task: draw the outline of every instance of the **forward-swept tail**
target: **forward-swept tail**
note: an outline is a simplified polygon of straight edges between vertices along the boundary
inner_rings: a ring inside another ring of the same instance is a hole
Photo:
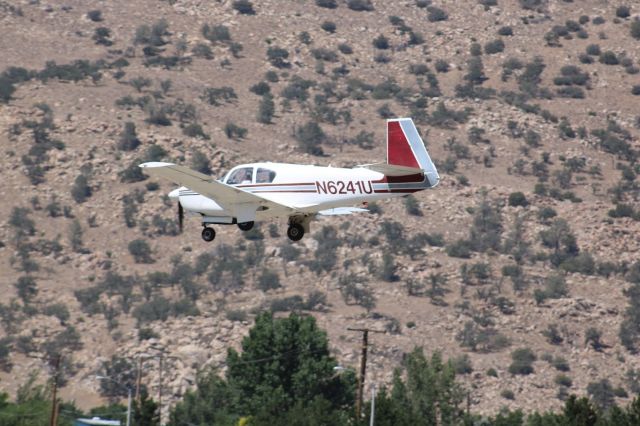
[[[432,186],[436,186],[439,181],[439,176],[437,170],[428,153],[412,119],[410,118],[399,118],[387,120],[387,164],[417,169],[421,169],[427,176]]]
[[[439,182],[440,178],[436,168],[430,157],[420,136],[411,118],[397,118],[387,120],[387,159],[386,163],[379,163],[362,165],[358,167],[364,167],[382,173],[387,176],[406,176],[423,174],[427,177],[429,187],[435,187]]]

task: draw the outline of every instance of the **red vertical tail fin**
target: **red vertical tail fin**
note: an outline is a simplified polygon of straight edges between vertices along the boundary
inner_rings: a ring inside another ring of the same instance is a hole
[[[421,169],[428,177],[434,187],[440,179],[436,169],[414,124],[411,118],[396,118],[387,120],[387,164],[391,165]]]

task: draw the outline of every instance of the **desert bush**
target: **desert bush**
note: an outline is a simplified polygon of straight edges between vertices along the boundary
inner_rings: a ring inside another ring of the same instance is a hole
[[[289,52],[285,49],[275,46],[270,46],[267,51],[267,57],[270,63],[274,66],[278,68],[286,68],[291,65],[287,62],[288,55],[289,57]]]
[[[469,374],[473,372],[472,364],[468,354],[462,354],[451,359],[451,362],[456,373],[457,374]]]
[[[262,270],[260,277],[259,275],[257,286],[260,290],[265,291],[276,289],[281,287],[281,285],[278,273],[272,270],[266,268]]]
[[[438,7],[434,6],[431,6],[427,7],[428,14],[427,18],[429,22],[437,22],[444,21],[448,19],[448,14],[442,9]]]
[[[311,50],[311,53],[314,58],[319,61],[336,62],[338,61],[338,57],[336,53],[332,50],[325,48],[316,48]]]
[[[522,192],[514,192],[509,195],[508,202],[509,206],[515,207],[518,206],[526,207],[529,203],[525,196]]]
[[[470,241],[463,239],[459,239],[452,243],[446,247],[446,251],[447,255],[451,257],[466,258],[471,258],[471,251],[472,247]]]
[[[636,20],[631,23],[630,29],[630,33],[632,37],[638,40],[640,40],[640,20]]]
[[[59,320],[62,325],[70,318],[70,314],[68,308],[64,303],[60,302],[61,303],[56,303],[44,306],[42,309],[42,314],[49,316],[54,316]]]
[[[191,161],[191,167],[195,170],[205,174],[211,174],[212,172],[209,159],[202,151],[196,149],[193,153]]]
[[[508,369],[511,374],[518,375],[526,375],[530,374],[534,372],[533,363],[536,359],[536,357],[532,350],[528,348],[520,348],[515,350],[511,353],[512,363],[510,364]]]
[[[252,2],[248,0],[234,0],[233,4],[232,2],[232,7],[241,14],[252,15],[256,14],[255,13]]]
[[[435,62],[434,67],[438,73],[445,73],[449,71],[450,67],[449,63],[445,60],[440,59]]]
[[[207,140],[211,137],[206,133],[201,125],[197,123],[191,123],[183,127],[182,131],[185,136]]]
[[[128,246],[128,249],[131,255],[134,256],[135,263],[155,263],[151,255],[152,254],[151,249],[148,243],[143,239],[137,239],[130,242]]]
[[[361,306],[367,310],[367,313],[376,307],[376,298],[369,286],[362,280],[357,277],[351,275],[346,277],[341,277],[339,281],[340,289],[344,302],[348,305],[355,304]]]
[[[125,122],[124,127],[120,136],[118,143],[118,149],[125,151],[131,151],[136,149],[141,143],[137,136],[135,124],[132,122]]]
[[[264,81],[262,81],[252,86],[251,86],[249,90],[253,93],[259,96],[263,96],[266,94],[270,93],[271,89],[269,84]]]
[[[69,226],[69,239],[71,247],[73,251],[79,253],[83,253],[88,252],[83,247],[83,243],[82,239],[83,235],[83,231],[79,221],[76,217]]]
[[[143,324],[159,320],[164,321],[168,318],[171,311],[171,302],[162,296],[156,295],[150,300],[139,305],[133,310],[132,315],[138,322],[138,324]]]
[[[0,75],[0,103],[8,103],[12,98],[12,96],[16,89],[13,81],[3,75]]]
[[[276,312],[294,312],[299,311],[304,309],[304,301],[302,297],[298,295],[273,299],[270,303],[270,310],[275,313]]]
[[[34,277],[29,275],[25,275],[18,278],[17,282],[14,285],[17,291],[18,296],[22,301],[24,305],[28,304],[35,298],[38,293],[38,287]]]
[[[585,345],[589,344],[593,349],[597,351],[601,351],[604,346],[601,340],[602,335],[601,331],[594,327],[589,327],[585,332]]]
[[[138,329],[138,340],[141,341],[152,339],[157,339],[161,336],[152,329],[153,328],[147,327],[142,327]]]
[[[194,56],[204,58],[209,60],[214,58],[213,52],[211,48],[207,44],[203,43],[198,43],[192,48],[192,52]]]
[[[227,122],[229,123],[225,124],[224,131],[226,136],[231,139],[243,139],[246,135],[248,131],[247,129],[239,126],[232,122]]]
[[[338,7],[336,0],[315,0],[315,4],[320,7],[331,9],[334,9]]]
[[[273,96],[269,93],[267,93],[262,96],[259,106],[257,117],[258,122],[265,124],[271,124],[272,120],[275,113],[275,105],[273,100]]]
[[[150,124],[161,126],[171,126],[171,121],[168,115],[168,111],[169,109],[167,105],[156,105],[152,104],[147,107],[147,113],[148,115],[145,121]]]
[[[459,124],[466,123],[471,111],[467,109],[460,111],[453,110],[447,108],[444,102],[439,102],[436,106],[436,108],[428,118],[428,122],[433,126],[445,128],[455,128]]]
[[[329,33],[335,33],[336,29],[337,28],[335,23],[331,21],[323,21],[321,25],[321,28],[325,31]]]
[[[313,155],[323,155],[322,143],[326,141],[326,135],[318,124],[313,121],[308,121],[305,125],[298,127],[295,132],[295,138],[298,142],[299,146],[303,152]]]
[[[583,89],[579,87],[560,87],[557,91],[558,96],[565,98],[581,99],[585,99],[585,94]]]
[[[503,26],[498,30],[498,34],[502,36],[511,36],[513,35],[513,31],[512,27],[508,26]]]
[[[601,52],[599,59],[600,62],[607,65],[617,65],[619,64],[619,60],[616,54],[612,51],[603,51],[605,52]]]
[[[353,49],[352,48],[349,44],[345,43],[341,43],[338,45],[338,49],[341,53],[346,54],[351,54],[353,53]]]
[[[407,214],[415,216],[422,216],[423,214],[420,208],[420,206],[417,200],[413,195],[408,195],[405,199],[404,203]]]
[[[558,328],[557,324],[549,324],[546,329],[542,331],[543,336],[546,338],[549,343],[554,345],[558,345],[564,341],[563,337],[562,337]]]
[[[545,0],[519,0],[520,5],[523,9],[530,10],[534,10],[543,5],[544,1]]]
[[[572,381],[570,377],[564,374],[559,374],[555,377],[554,381],[557,385],[567,387],[571,387],[573,382]]]
[[[247,320],[248,316],[246,311],[242,310],[230,310],[226,312],[226,318],[230,321],[239,322],[243,322]]]
[[[487,42],[484,47],[484,50],[486,54],[495,54],[504,51],[505,46],[504,42],[500,39],[495,40],[490,42]]]
[[[134,41],[135,44],[140,44],[152,46],[162,46],[167,43],[164,39],[164,35],[168,35],[169,23],[164,19],[160,19],[151,26],[147,25],[140,25],[136,30]]]
[[[591,44],[586,47],[586,53],[589,55],[594,56],[598,56],[601,54],[601,50],[599,45],[595,44]]]
[[[378,49],[389,49],[389,40],[382,34],[381,34],[373,40],[373,46]]]
[[[602,410],[606,410],[614,405],[615,401],[615,397],[614,390],[611,384],[608,379],[601,379],[600,381],[594,382],[590,382],[587,387],[587,393],[590,395],[593,402],[596,405]]]
[[[640,96],[640,85],[634,85],[631,90],[631,93],[636,96]]]
[[[630,15],[630,9],[629,7],[625,5],[621,5],[616,8],[616,12],[615,13],[618,18],[628,18]]]
[[[99,27],[94,30],[94,34],[92,38],[98,45],[111,46],[114,41],[110,40],[111,34],[111,30],[106,27]]]
[[[237,99],[237,95],[232,87],[225,86],[218,88],[206,88],[200,98],[205,101],[211,105],[216,106],[222,105],[223,102],[228,103],[233,102],[233,100]]]
[[[92,190],[89,184],[87,176],[83,173],[77,176],[71,189],[71,194],[74,200],[78,203],[83,203],[88,198],[92,195]]]
[[[479,43],[475,42],[470,45],[470,55],[473,57],[478,57],[482,55],[482,47]]]
[[[505,389],[500,392],[501,397],[508,400],[515,400],[515,395],[513,391],[508,389]]]
[[[228,27],[224,25],[215,25],[211,26],[206,23],[201,27],[201,32],[204,38],[214,43],[226,43],[231,41],[231,35]]]
[[[87,18],[94,22],[99,22],[103,20],[102,13],[100,10],[89,10],[91,11],[87,12]]]
[[[374,7],[370,0],[348,0],[347,3],[347,7],[352,10],[357,11],[373,11]]]

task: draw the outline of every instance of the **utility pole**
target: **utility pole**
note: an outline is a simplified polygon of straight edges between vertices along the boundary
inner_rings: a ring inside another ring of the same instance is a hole
[[[364,384],[366,371],[366,367],[368,346],[368,332],[377,333],[384,333],[384,331],[375,330],[371,330],[366,328],[347,328],[347,330],[359,332],[363,333],[361,362],[360,373],[358,377],[357,389],[356,410],[356,418],[358,421],[361,417],[361,411],[363,402]]]
[[[375,413],[375,402],[376,392],[376,388],[375,383],[372,388],[371,410],[370,415],[370,426],[374,426],[375,422],[374,423]]]
[[[57,406],[57,390],[58,380],[60,361],[61,355],[57,355],[54,366],[53,384],[52,395],[52,407],[50,417],[50,426],[57,426],[57,417],[58,413]]]
[[[163,376],[162,378],[163,370],[163,358],[164,352],[160,352],[159,359],[159,388],[158,411],[158,416],[160,424],[161,426],[162,424],[162,392],[163,382],[162,383]]]
[[[140,395],[141,381],[142,367],[143,357],[141,354],[138,359],[138,364],[136,382],[136,386],[135,399],[139,407],[140,403]]]

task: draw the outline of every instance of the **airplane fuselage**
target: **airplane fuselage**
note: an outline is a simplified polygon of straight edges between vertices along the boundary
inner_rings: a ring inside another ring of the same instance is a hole
[[[295,206],[300,209],[312,208],[316,211],[364,203],[387,198],[404,196],[433,186],[424,174],[393,177],[365,168],[341,168],[266,162],[241,165],[234,168],[220,181],[280,204]],[[213,200],[185,187],[182,187],[172,193],[172,198],[179,197],[180,203],[185,210],[201,214],[207,223],[234,223],[233,213],[227,211]],[[270,209],[256,211],[256,220],[279,216],[278,212]],[[246,180],[236,183],[232,180],[235,173],[240,170],[250,171]],[[266,177],[269,172],[272,176]]]

